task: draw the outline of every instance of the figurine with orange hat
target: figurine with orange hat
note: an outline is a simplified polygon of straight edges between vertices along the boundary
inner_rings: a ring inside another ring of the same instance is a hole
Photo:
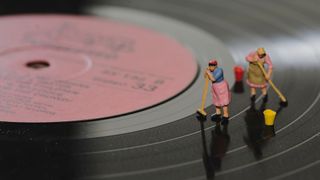
[[[216,114],[214,114],[211,118],[212,120],[216,122],[220,122],[221,120],[221,124],[225,125],[228,124],[229,117],[228,106],[231,101],[231,92],[230,92],[228,83],[224,78],[223,69],[219,67],[218,68],[218,64],[217,60],[213,59],[209,61],[208,67],[205,73],[205,77],[209,77],[208,78],[212,83],[211,91],[212,93],[212,101],[216,108]],[[223,110],[223,115],[222,113]]]
[[[246,57],[246,61],[250,63],[249,64],[247,75],[247,83],[250,87],[251,96],[251,100],[254,101],[256,96],[256,88],[262,89],[261,90],[264,97],[263,100],[266,102],[268,100],[267,89],[267,82],[270,78],[272,74],[273,65],[270,57],[266,52],[264,48],[258,48],[256,51],[252,52],[248,55]],[[268,66],[268,70],[266,74],[267,75],[264,75],[262,69],[259,67],[264,67],[265,64],[269,65]]]

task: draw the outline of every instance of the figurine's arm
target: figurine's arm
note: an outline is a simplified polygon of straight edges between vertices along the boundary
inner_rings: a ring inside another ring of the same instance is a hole
[[[273,65],[271,59],[269,55],[266,55],[265,62],[268,66],[268,70],[266,79],[269,80],[272,74],[273,70]]]
[[[245,61],[252,62],[256,62],[257,60],[255,56],[256,56],[256,52],[251,52],[251,53],[247,55],[245,59],[247,60]]]
[[[210,81],[214,82],[216,79],[215,79],[210,71],[211,70],[206,70],[207,77],[208,77]]]

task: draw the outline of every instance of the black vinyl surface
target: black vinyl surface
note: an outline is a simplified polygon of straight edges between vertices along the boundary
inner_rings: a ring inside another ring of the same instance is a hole
[[[246,65],[244,58],[249,52],[261,46],[265,47],[270,54],[274,64],[274,83],[281,89],[288,99],[288,107],[280,106],[278,96],[269,88],[269,102],[262,102],[261,97],[252,103],[249,97],[249,89],[244,81],[232,85],[232,102],[230,106],[231,119],[228,126],[217,126],[209,119],[204,122],[197,121],[196,114],[165,125],[145,130],[121,135],[83,139],[67,139],[66,136],[77,132],[77,124],[18,124],[0,123],[0,179],[82,179],[113,179],[117,180],[132,179],[176,180],[185,179],[189,180],[216,179],[318,179],[320,166],[320,125],[319,121],[320,109],[320,60],[319,56],[320,48],[320,13],[318,9],[320,1],[314,0],[301,1],[297,0],[181,0],[114,0],[110,1],[93,1],[101,6],[111,5],[132,8],[164,15],[196,26],[219,38],[232,53],[236,63]],[[265,126],[262,111],[268,107],[278,112],[275,127]],[[23,13],[24,9],[17,11],[14,5],[11,10],[1,11],[5,14]],[[88,1],[82,3],[80,10],[93,2]],[[215,109],[211,106],[206,109],[211,114]]]

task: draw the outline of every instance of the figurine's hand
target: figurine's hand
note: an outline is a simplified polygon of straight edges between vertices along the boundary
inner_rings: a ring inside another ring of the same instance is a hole
[[[258,56],[254,56],[252,59],[252,62],[256,64],[258,62],[259,58]]]
[[[254,57],[252,62],[255,64],[259,61],[258,60],[256,57]]]
[[[265,78],[267,81],[270,80],[270,75],[267,74],[265,77]]]
[[[204,77],[209,77],[211,72],[210,71],[208,68],[206,71],[206,76]]]
[[[204,76],[205,79],[207,75],[207,74],[206,70],[207,72],[207,68],[204,72],[203,76]]]
[[[204,72],[204,77],[205,79],[208,75],[209,68],[207,68]]]

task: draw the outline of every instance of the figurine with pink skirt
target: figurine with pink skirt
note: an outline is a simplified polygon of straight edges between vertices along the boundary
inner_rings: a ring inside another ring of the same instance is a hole
[[[217,123],[222,123],[220,124],[224,125],[228,124],[229,118],[229,114],[228,105],[230,104],[231,100],[231,93],[230,91],[228,82],[224,79],[223,69],[219,67],[218,68],[218,64],[217,60],[214,60],[214,59],[209,61],[208,67],[205,73],[205,78],[209,77],[208,78],[212,83],[211,89],[213,106],[214,105],[216,110],[215,114],[211,116],[211,120]]]

